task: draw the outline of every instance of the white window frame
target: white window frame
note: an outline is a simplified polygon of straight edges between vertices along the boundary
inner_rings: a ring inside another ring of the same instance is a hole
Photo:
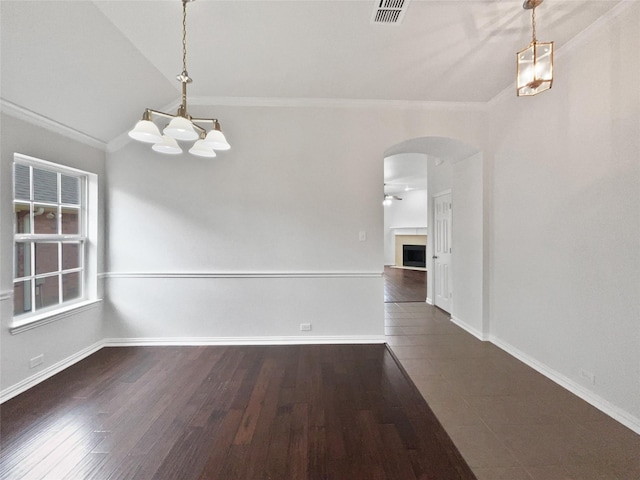
[[[30,295],[32,310],[22,314],[14,315],[10,332],[14,334],[65,317],[80,309],[88,308],[97,302],[97,256],[97,175],[88,172],[21,154],[15,153],[12,179],[13,217],[14,228],[13,257],[14,266],[13,271],[14,292],[17,282],[31,281]],[[34,229],[34,205],[55,208],[60,212],[62,208],[77,208],[77,205],[67,205],[62,202],[60,185],[61,175],[77,177],[80,181],[79,230],[78,234],[62,234],[60,222],[58,228],[59,234],[20,233],[16,225],[15,204],[30,205],[30,226]],[[56,173],[58,177],[57,203],[35,201],[33,189],[33,173],[30,174],[30,200],[15,199],[15,168],[17,164]],[[58,247],[58,270],[37,275],[33,264],[28,275],[17,277],[16,250],[19,244],[26,244],[30,249],[29,256],[32,261],[35,257],[35,243],[56,243]],[[58,275],[58,303],[44,308],[37,308],[35,302],[37,279],[50,277]],[[62,273],[70,273],[77,272],[81,275],[79,296],[65,302],[63,298],[63,290]],[[78,243],[80,252],[79,268],[63,269],[61,251],[63,243]]]

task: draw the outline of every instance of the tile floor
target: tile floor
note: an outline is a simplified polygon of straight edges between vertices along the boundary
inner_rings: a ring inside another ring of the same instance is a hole
[[[570,480],[640,480],[640,436],[625,427],[489,342],[482,342],[450,322],[448,314],[425,303],[386,303],[386,337],[388,343],[473,470],[479,480]]]

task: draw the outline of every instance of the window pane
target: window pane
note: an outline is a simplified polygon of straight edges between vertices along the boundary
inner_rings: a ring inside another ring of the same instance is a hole
[[[33,170],[33,180],[34,200],[36,201],[57,203],[58,199],[57,192],[57,173],[35,168]]]
[[[61,175],[61,203],[68,204],[76,205],[80,205],[80,182],[79,178],[65,175]]]
[[[31,275],[31,268],[30,243],[15,243],[15,274],[14,278],[19,278]]]
[[[59,279],[58,275],[34,280],[36,285],[35,299],[37,308],[39,309],[58,304],[59,302]]]
[[[80,243],[62,243],[62,270],[74,269],[80,267]]]
[[[31,280],[18,282],[14,284],[14,315],[19,315],[28,312],[32,311],[31,300],[31,281]]]
[[[30,200],[30,168],[27,166],[18,164],[14,164],[14,198],[21,200]]]
[[[79,214],[80,210],[72,208],[62,208],[62,234],[79,234],[79,220],[80,216]]]
[[[14,204],[15,220],[15,226],[17,234],[27,234],[31,233],[30,214],[30,208],[29,204]]]
[[[58,271],[58,243],[41,243],[39,242],[35,244],[35,271],[36,275]]]
[[[72,273],[62,275],[63,287],[63,301],[65,302],[77,298],[81,296],[81,283],[80,285],[81,277],[80,272],[76,272]]]
[[[50,207],[38,205],[34,205],[34,234],[58,234],[57,227],[57,207]]]

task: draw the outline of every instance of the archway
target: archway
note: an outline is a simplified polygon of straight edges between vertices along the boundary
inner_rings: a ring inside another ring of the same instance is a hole
[[[427,168],[427,234],[426,257],[427,279],[427,303],[434,304],[434,216],[433,197],[449,190],[451,194],[453,214],[451,234],[451,287],[452,297],[450,313],[452,321],[484,341],[488,336],[488,276],[484,270],[488,262],[488,244],[485,240],[485,220],[487,207],[484,193],[482,152],[477,148],[458,140],[446,137],[428,136],[410,139],[390,147],[384,152],[384,159],[394,157],[400,161],[408,154],[420,154],[426,156]]]

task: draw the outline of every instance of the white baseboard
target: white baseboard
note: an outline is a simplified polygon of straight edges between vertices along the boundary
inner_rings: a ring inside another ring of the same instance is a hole
[[[85,358],[101,349],[106,344],[102,340],[44,369],[14,385],[5,389],[0,392],[0,404],[18,395],[42,382]]]
[[[427,297],[426,299],[426,303],[429,305],[434,305],[433,300],[431,298]]]
[[[111,338],[104,341],[105,346],[187,346],[210,345],[282,345],[305,344],[372,344],[385,343],[385,335],[371,335],[369,336],[288,336],[254,337],[162,337],[154,338],[150,337],[136,338]]]
[[[472,335],[482,341],[488,341],[489,339],[487,335],[473,327],[456,317],[452,315],[450,319],[452,323],[456,324],[458,326]]]
[[[497,346],[561,386],[587,402],[630,429],[640,435],[640,419],[617,407],[593,392],[578,384],[569,378],[545,365],[509,344],[492,335],[489,340]]]

